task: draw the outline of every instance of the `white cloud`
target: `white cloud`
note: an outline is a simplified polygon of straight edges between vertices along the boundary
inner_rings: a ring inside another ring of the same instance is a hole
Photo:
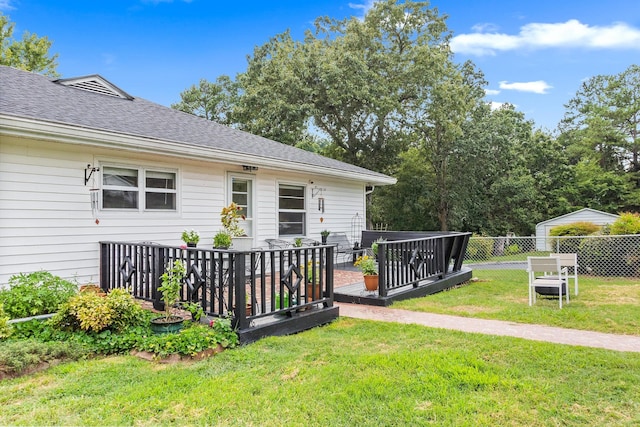
[[[564,47],[595,49],[640,49],[640,30],[622,22],[614,23],[608,26],[590,26],[573,19],[563,23],[532,23],[522,26],[519,33],[515,35],[494,32],[490,33],[478,32],[467,34],[463,34],[453,37],[450,43],[451,49],[455,52],[476,55],[495,55],[497,51],[504,51],[520,49],[539,49]],[[484,30],[486,23],[482,25],[473,29]]]
[[[14,10],[16,8],[11,5],[12,0],[0,0],[0,11]]]
[[[364,17],[370,9],[374,6],[375,0],[365,0],[363,4],[355,3],[348,3],[348,6],[353,9],[360,9],[362,13],[358,18],[360,19],[364,19]]]
[[[478,23],[473,26],[472,29],[473,30],[477,32],[494,32],[498,30],[498,26],[492,23]]]
[[[509,103],[492,101],[488,103],[490,107],[491,110],[497,110],[505,106],[510,105],[515,105]]]
[[[544,81],[538,80],[539,81],[525,82],[515,82],[511,83],[504,81],[499,82],[499,88],[506,90],[512,90],[524,92],[530,92],[540,94],[546,94],[548,89],[550,89],[553,87]]]
[[[486,95],[497,95],[501,92],[500,90],[490,89],[486,89],[484,90]]]

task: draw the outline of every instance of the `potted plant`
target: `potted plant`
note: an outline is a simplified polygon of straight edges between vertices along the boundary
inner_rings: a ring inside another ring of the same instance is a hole
[[[319,266],[311,260],[307,264],[307,271],[308,271],[306,292],[307,302],[310,302],[314,300],[318,300],[322,298],[322,288],[320,282],[320,275]]]
[[[374,291],[378,289],[378,275],[377,266],[373,258],[369,257],[368,255],[364,255],[357,258],[356,262],[353,265],[357,267],[362,271],[366,290],[370,291]]]
[[[187,247],[196,247],[200,239],[199,233],[192,229],[190,230],[184,230],[181,237],[182,241],[186,243]]]
[[[224,231],[232,238],[233,249],[240,250],[249,250],[253,244],[253,239],[249,238],[244,230],[240,225],[240,220],[245,220],[246,218],[244,214],[242,214],[242,208],[233,201],[229,206],[225,207],[221,210],[221,221]],[[247,239],[242,239],[244,237]]]
[[[231,246],[232,242],[231,236],[226,232],[224,231],[219,231],[214,237],[213,242],[214,248],[224,249],[228,249]]]
[[[186,269],[184,263],[180,260],[175,260],[173,264],[169,264],[161,277],[161,286],[157,288],[162,295],[162,299],[164,303],[164,315],[151,320],[151,327],[154,332],[158,334],[176,332],[181,329],[184,318],[175,314],[175,305],[179,299],[184,277],[186,273]]]
[[[330,232],[331,231],[324,229],[326,230],[324,230],[320,232],[321,236],[321,241],[323,245],[326,245],[327,243],[327,237],[329,236]]]
[[[295,238],[293,244],[294,247],[301,247],[303,246],[303,242],[302,238],[298,237],[299,238]]]
[[[379,238],[371,244],[371,249],[373,253],[376,260],[378,260],[378,253],[379,243],[385,242],[387,240],[381,237]]]

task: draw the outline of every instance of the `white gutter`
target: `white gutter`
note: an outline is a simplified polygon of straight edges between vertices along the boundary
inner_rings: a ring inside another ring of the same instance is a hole
[[[309,173],[312,166],[314,173],[336,177],[353,181],[364,182],[371,185],[392,185],[398,181],[394,178],[351,171],[347,171],[326,167],[257,156],[202,146],[98,130],[76,126],[4,115],[0,115],[0,135],[4,135],[103,148],[118,148],[136,152],[154,154],[164,154],[187,159],[210,160],[237,165],[244,164],[281,170]]]

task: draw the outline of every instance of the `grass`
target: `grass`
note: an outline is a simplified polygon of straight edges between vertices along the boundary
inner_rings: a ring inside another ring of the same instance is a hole
[[[615,278],[579,276],[579,296],[573,296],[573,281],[570,285],[571,292],[570,303],[559,309],[557,299],[539,298],[534,306],[530,307],[528,303],[527,273],[522,270],[475,270],[474,275],[478,280],[467,285],[427,297],[403,301],[393,304],[394,308],[481,318],[540,324],[570,328],[620,334],[640,335],[640,278]]]
[[[511,254],[499,256],[491,256],[490,258],[481,260],[473,259],[465,259],[463,264],[473,264],[492,263],[510,261],[522,261],[526,262],[528,257],[533,256],[547,256],[552,252],[546,251],[532,251],[530,252],[522,252],[515,254]]]
[[[0,425],[262,425],[357,426],[451,425],[460,426],[519,425],[536,426],[559,425],[638,425],[640,421],[640,354],[548,344],[507,337],[493,337],[404,325],[341,318],[333,324],[292,336],[267,338],[253,344],[224,352],[208,360],[189,364],[159,365],[125,356],[68,363],[31,376],[0,382]]]

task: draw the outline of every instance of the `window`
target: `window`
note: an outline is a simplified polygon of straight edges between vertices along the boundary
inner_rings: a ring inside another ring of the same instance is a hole
[[[176,210],[177,189],[176,191],[176,173],[139,169],[104,166],[102,176],[102,209],[167,210]]]
[[[300,236],[305,235],[306,226],[305,221],[306,216],[305,207],[305,187],[301,186],[281,184],[279,187],[279,235],[284,236],[298,235]]]
[[[245,221],[241,221],[240,225],[248,236],[252,236],[253,224],[253,183],[253,179],[242,177],[231,177],[231,201],[236,203],[241,209],[240,214],[245,216]]]

